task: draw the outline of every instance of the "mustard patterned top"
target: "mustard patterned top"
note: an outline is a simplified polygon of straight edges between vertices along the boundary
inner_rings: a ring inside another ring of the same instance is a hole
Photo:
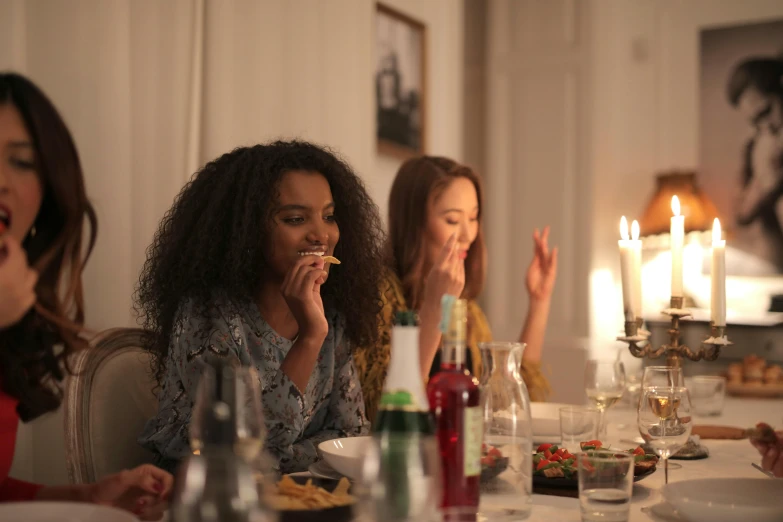
[[[402,286],[396,275],[389,273],[383,284],[381,295],[383,304],[379,320],[379,336],[375,345],[355,348],[353,357],[364,397],[366,414],[370,422],[374,422],[381,396],[390,360],[391,340],[391,332],[394,315],[399,311],[407,309]],[[473,375],[481,376],[481,359],[479,344],[492,341],[492,334],[487,320],[481,308],[473,299],[468,304],[468,323],[467,344],[473,364]],[[520,369],[523,379],[527,386],[531,401],[545,401],[551,391],[549,383],[542,372],[540,363],[523,361]],[[418,357],[418,354],[411,353],[410,357]]]

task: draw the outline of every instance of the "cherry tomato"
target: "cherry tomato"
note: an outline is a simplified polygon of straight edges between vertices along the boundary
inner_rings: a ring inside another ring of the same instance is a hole
[[[544,457],[548,460],[550,460],[552,456],[552,454],[547,448],[544,452]]]
[[[547,460],[541,460],[537,466],[536,469],[536,471],[540,470],[546,466],[550,464],[551,463]]]
[[[633,454],[634,455],[644,455],[645,453],[645,451],[639,446],[638,446],[634,449]]]
[[[536,452],[543,452],[553,446],[553,444],[544,443],[544,444],[539,445]]]

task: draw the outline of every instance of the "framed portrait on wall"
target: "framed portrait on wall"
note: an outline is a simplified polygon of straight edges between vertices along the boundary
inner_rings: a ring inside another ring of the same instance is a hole
[[[783,20],[771,20],[763,23],[750,23],[702,29],[700,36],[700,154],[702,186],[726,221],[733,252],[727,252],[727,273],[738,276],[766,276],[783,274]]]
[[[403,158],[425,153],[426,75],[426,28],[424,24],[401,12],[379,3],[376,7],[375,44],[376,66],[375,76],[376,132],[379,152]]]

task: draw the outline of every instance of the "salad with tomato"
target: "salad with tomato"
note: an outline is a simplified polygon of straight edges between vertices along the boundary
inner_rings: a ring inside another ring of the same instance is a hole
[[[561,478],[572,479],[576,478],[577,472],[576,456],[572,454],[565,448],[559,447],[555,444],[540,444],[533,457],[534,475],[550,478]],[[635,449],[626,451],[634,455],[634,474],[639,475],[648,471],[656,466],[658,459],[655,455],[649,455],[638,445]],[[598,439],[580,443],[580,447],[583,452],[588,452],[603,449],[603,444]]]

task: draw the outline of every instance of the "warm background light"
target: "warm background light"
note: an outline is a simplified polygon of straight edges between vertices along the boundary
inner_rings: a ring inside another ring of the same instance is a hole
[[[647,205],[640,221],[641,231],[647,236],[668,233],[673,209],[672,204],[672,199],[676,194],[680,205],[680,214],[685,216],[685,233],[696,231],[702,232],[710,230],[714,219],[720,217],[714,204],[702,191],[697,182],[695,172],[683,171],[676,171],[657,175],[656,190]]]

